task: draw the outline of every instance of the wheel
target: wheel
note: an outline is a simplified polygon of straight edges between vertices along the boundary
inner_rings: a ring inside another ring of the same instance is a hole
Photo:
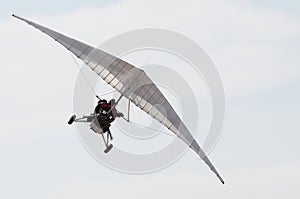
[[[111,143],[104,151],[104,153],[108,153],[113,147],[113,145]]]
[[[71,116],[68,122],[69,126],[70,125],[75,121],[76,117],[76,115],[72,115],[74,116]]]

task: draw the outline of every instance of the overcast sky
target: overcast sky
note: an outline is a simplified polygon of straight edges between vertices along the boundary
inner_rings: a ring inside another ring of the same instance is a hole
[[[300,174],[299,120],[300,102],[300,28],[299,1],[293,0],[284,1],[232,0],[168,1],[123,0],[119,1],[52,1],[48,0],[38,1],[9,1],[1,2],[0,15],[0,38],[2,61],[0,68],[1,115],[0,136],[0,176],[0,198],[97,198],[101,197],[120,198],[152,198],[156,197],[181,198],[284,198],[299,198]],[[11,17],[12,13],[25,17],[85,42],[96,46],[117,34],[134,29],[147,27],[162,28],[176,31],[189,37],[203,47],[215,64],[223,80],[226,96],[226,119],[222,136],[210,156],[227,182],[225,186],[220,184],[206,166],[191,152],[186,154],[173,165],[159,172],[143,175],[132,175],[120,173],[101,165],[89,155],[81,144],[74,128],[67,126],[66,122],[73,111],[73,92],[78,70],[69,53],[62,47],[35,29]]]

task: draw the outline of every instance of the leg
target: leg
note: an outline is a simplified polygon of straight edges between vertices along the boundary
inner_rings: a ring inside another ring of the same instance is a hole
[[[106,150],[105,148],[104,153],[107,153],[112,149],[113,145],[111,144],[109,144],[109,136],[111,140],[112,138],[111,133],[109,129],[107,131],[107,139]]]
[[[110,140],[114,140],[113,139],[112,135],[109,128],[107,131],[107,132],[110,138]]]

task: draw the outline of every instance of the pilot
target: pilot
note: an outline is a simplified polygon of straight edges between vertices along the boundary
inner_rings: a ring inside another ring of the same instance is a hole
[[[124,116],[123,113],[117,111],[115,107],[115,99],[111,99],[108,103],[106,99],[99,99],[97,106],[96,106],[94,111],[97,116],[98,121],[104,133],[107,132],[108,132],[109,135],[111,140],[113,139],[109,127],[111,126],[110,122],[111,124],[115,119],[117,117],[122,117]]]

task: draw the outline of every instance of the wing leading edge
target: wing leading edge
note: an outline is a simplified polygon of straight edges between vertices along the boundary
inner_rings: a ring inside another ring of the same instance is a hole
[[[144,71],[110,54],[69,37],[45,27],[23,18],[15,15],[12,16],[25,22],[46,34],[62,45],[80,59],[104,80],[123,95],[132,101],[135,105],[161,123],[165,126],[182,140],[193,150],[197,153],[200,157],[216,175],[224,185],[224,181],[202,149],[193,137],[185,125],[167,100],[157,87]]]

